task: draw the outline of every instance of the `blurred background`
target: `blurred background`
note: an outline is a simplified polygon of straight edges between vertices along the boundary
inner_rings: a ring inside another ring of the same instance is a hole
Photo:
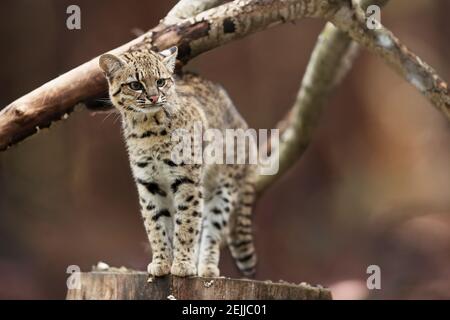
[[[258,279],[299,283],[304,281],[331,287],[335,298],[352,299],[377,299],[450,298],[450,124],[421,95],[377,58],[362,52],[350,74],[329,100],[312,143],[298,163],[260,198],[255,213],[255,229],[259,262]],[[120,131],[120,122],[115,117],[80,111],[0,155],[0,298],[38,299],[64,299],[66,291],[67,265],[78,265],[86,272],[100,260],[112,265],[144,270],[150,258],[146,237],[138,209],[138,201]],[[0,17],[1,64],[0,85],[0,108],[55,77],[98,55],[132,39],[137,29],[147,30],[156,25],[176,1],[136,0],[59,1],[53,0],[2,1]],[[288,24],[259,33],[204,54],[192,61],[187,68],[224,85],[249,124],[255,128],[273,128],[292,105],[312,49],[324,23],[320,20],[304,19],[295,24]],[[444,79],[450,80],[450,0],[393,0],[382,13],[382,21],[408,46],[437,70]],[[72,4],[81,6],[81,30],[70,31],[66,27],[66,7]],[[381,267],[381,290],[366,290],[366,269],[370,264]],[[223,250],[221,265],[223,275],[239,278],[228,252]]]

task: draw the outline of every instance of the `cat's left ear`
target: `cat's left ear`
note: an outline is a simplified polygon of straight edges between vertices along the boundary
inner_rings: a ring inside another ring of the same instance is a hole
[[[172,47],[167,49],[160,52],[160,56],[161,54],[163,57],[163,62],[169,70],[171,72],[173,72],[175,68],[177,53],[178,55],[178,48],[175,46]]]
[[[117,71],[121,69],[124,65],[124,61],[120,58],[114,55],[110,54],[103,54],[99,59],[99,64],[100,68],[104,71],[107,77],[110,78],[114,76]]]

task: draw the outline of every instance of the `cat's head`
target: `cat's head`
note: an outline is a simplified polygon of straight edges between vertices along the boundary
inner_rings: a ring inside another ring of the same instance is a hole
[[[127,53],[120,57],[112,54],[105,54],[100,57],[99,62],[100,67],[104,72],[109,84],[109,92],[111,101],[116,108],[126,112],[151,113],[159,111],[170,98],[174,88],[174,80],[172,76],[174,71],[177,53],[177,47],[173,47],[158,53],[151,51],[136,51]]]

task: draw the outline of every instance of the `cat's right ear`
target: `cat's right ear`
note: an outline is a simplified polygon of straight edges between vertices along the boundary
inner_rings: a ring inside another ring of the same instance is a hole
[[[114,74],[124,66],[124,64],[123,60],[116,56],[111,54],[103,54],[99,59],[99,64],[100,68],[104,71],[107,77],[110,78],[114,76]]]
[[[174,46],[162,51],[159,53],[163,58],[163,62],[166,66],[167,68],[170,72],[174,72],[175,67],[176,63],[176,60],[178,52],[178,48],[175,46]]]

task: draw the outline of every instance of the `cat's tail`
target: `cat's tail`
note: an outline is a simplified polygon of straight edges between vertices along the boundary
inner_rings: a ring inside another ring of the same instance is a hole
[[[253,238],[252,225],[252,211],[255,198],[255,188],[253,182],[245,181],[242,190],[237,201],[232,223],[227,240],[229,248],[239,270],[246,276],[255,276],[257,260]]]

